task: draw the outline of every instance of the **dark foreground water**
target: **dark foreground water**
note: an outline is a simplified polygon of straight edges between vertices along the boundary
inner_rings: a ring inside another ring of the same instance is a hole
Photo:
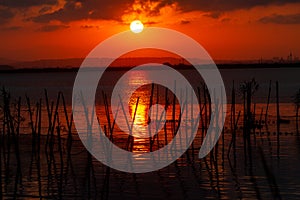
[[[124,173],[106,167],[88,154],[79,140],[73,140],[70,152],[67,147],[67,139],[62,139],[60,148],[58,139],[55,138],[53,150],[45,149],[45,136],[40,139],[40,145],[32,147],[32,138],[27,135],[20,136],[18,144],[20,161],[16,159],[15,143],[11,140],[10,153],[8,149],[9,140],[5,139],[1,149],[2,159],[2,198],[7,199],[15,198],[20,199],[42,198],[59,199],[219,199],[280,199],[299,199],[300,195],[299,157],[300,143],[300,136],[290,135],[281,135],[279,154],[277,147],[277,136],[271,135],[256,135],[256,143],[252,138],[251,156],[244,154],[242,137],[239,133],[235,152],[231,151],[228,158],[229,134],[225,134],[224,146],[220,140],[218,147],[214,149],[215,153],[209,155],[204,159],[198,159],[199,145],[194,145],[194,149],[190,148],[184,155],[171,165],[155,172],[136,174]],[[20,163],[20,169],[17,168]]]

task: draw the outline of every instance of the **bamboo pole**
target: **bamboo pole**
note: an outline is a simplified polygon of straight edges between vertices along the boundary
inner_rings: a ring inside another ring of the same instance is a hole
[[[271,79],[269,83],[268,96],[267,103],[265,115],[265,123],[267,127],[268,125],[268,112],[270,100],[271,90],[272,83]]]
[[[296,134],[299,135],[299,105],[297,105],[296,108]]]
[[[277,120],[277,156],[279,159],[280,147],[280,118],[281,120],[280,115],[279,99],[279,84],[277,80],[276,82],[276,104]]]
[[[165,145],[169,144],[168,143],[167,127],[167,110],[169,105],[168,98],[168,89],[166,86],[165,91],[165,113],[166,111],[165,120],[164,128],[165,140]]]

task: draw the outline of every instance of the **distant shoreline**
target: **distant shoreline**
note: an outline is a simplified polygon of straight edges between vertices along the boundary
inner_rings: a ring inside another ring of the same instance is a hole
[[[241,63],[241,64],[236,63],[233,64],[216,64],[219,69],[258,69],[279,68],[300,68],[300,63],[265,63],[245,64]],[[0,73],[35,73],[56,72],[76,72],[80,69],[78,67],[66,68],[58,68],[60,67],[54,68],[23,68],[17,69],[12,67],[9,69],[5,69],[1,70],[1,65],[0,67]],[[175,69],[180,70],[193,69],[193,65],[185,65],[182,64],[178,65],[168,65],[171,67]],[[122,66],[124,67],[110,67],[106,70],[111,71],[117,71],[128,70],[133,68],[135,67],[126,66]],[[92,70],[96,70],[98,68],[89,68]],[[152,69],[156,69],[159,67],[155,67]]]

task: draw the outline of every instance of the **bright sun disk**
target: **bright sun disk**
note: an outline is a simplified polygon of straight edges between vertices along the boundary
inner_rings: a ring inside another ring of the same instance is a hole
[[[130,30],[135,33],[139,33],[143,31],[144,27],[143,23],[139,20],[134,20],[136,21],[132,21],[130,25]]]

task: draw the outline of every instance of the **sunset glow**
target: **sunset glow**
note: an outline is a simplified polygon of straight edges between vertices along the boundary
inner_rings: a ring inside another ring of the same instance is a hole
[[[105,1],[85,2],[56,0],[50,1],[31,1],[27,4],[22,1],[18,0],[13,3],[6,1],[0,2],[0,19],[1,29],[0,36],[1,40],[0,53],[0,58],[16,61],[48,59],[83,58],[100,42],[113,35],[127,30],[133,20],[139,19],[146,27],[160,27],[174,29],[188,35],[204,46],[214,60],[256,60],[261,58],[270,59],[274,57],[281,57],[286,58],[290,51],[296,56],[300,57],[300,43],[299,39],[300,31],[300,3],[291,0],[287,1],[280,0],[267,2],[255,1],[248,3],[232,1],[219,2],[216,7],[205,1],[168,1],[160,0],[141,2],[143,1]],[[141,31],[140,27],[134,29]]]

